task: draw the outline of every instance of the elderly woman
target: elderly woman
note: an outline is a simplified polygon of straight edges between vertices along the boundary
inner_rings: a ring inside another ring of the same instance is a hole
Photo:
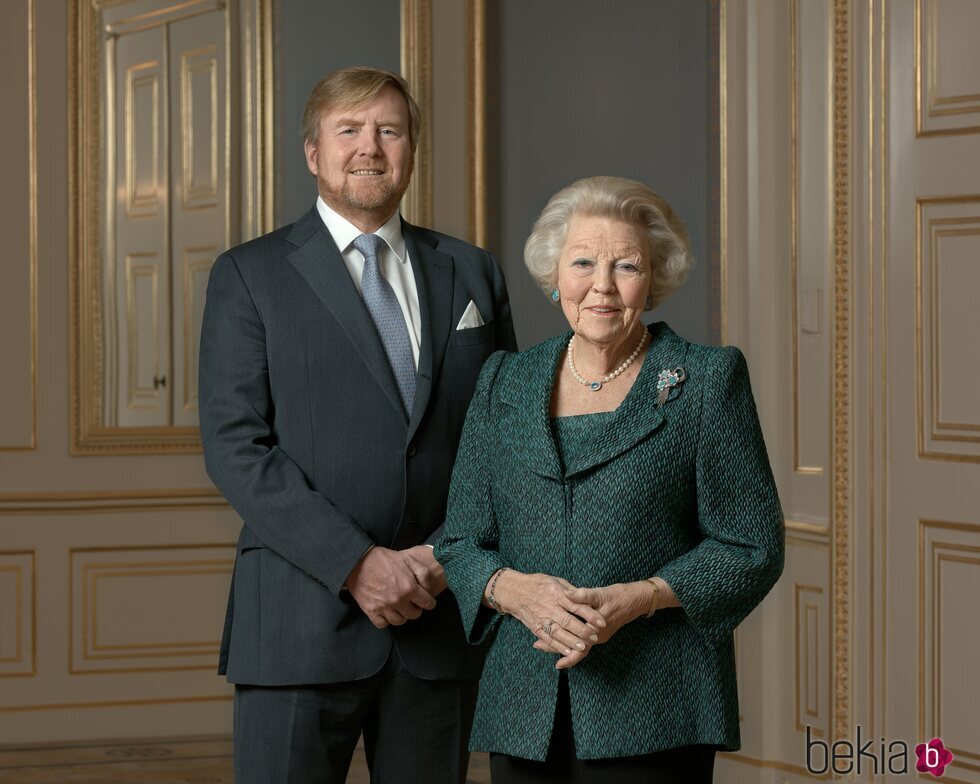
[[[530,273],[566,316],[572,330],[517,354],[494,353],[484,368],[468,413],[452,481],[444,535],[436,547],[472,644],[493,638],[482,678],[470,748],[491,752],[492,782],[711,782],[715,750],[740,748],[732,632],[766,594],[782,572],[783,521],[742,354],[736,349],[690,344],[661,322],[646,327],[640,319],[684,281],[692,261],[686,228],[665,201],[642,184],[621,178],[595,177],[578,181],[555,195],[542,212],[524,249]]]

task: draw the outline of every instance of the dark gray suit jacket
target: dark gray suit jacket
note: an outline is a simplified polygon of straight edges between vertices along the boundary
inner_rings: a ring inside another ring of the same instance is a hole
[[[371,544],[398,549],[436,541],[441,534],[449,482],[465,415],[483,361],[496,349],[517,349],[504,280],[495,259],[488,252],[436,232],[402,223],[420,301],[422,332],[414,412],[409,422],[379,336],[333,240],[315,208],[295,223],[226,252],[216,260],[210,275],[201,337],[199,398],[202,440],[208,474],[243,520],[222,646],[220,671],[235,683],[270,685],[329,683],[366,678],[381,669],[393,643],[409,671],[425,679],[478,677],[483,653],[466,645],[456,604],[448,590],[437,598],[437,607],[403,626],[377,630],[341,586]],[[460,331],[456,326],[471,299],[487,323]]]

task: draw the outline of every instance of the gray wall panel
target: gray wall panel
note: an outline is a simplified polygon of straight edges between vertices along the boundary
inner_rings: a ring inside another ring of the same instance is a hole
[[[534,0],[495,0],[489,4],[488,35],[488,95],[493,126],[489,133],[488,175],[490,190],[488,225],[492,248],[502,260],[515,310],[520,345],[524,348],[568,327],[559,310],[549,304],[523,268],[523,245],[535,219],[551,194],[578,178],[599,173],[639,179],[667,199],[688,225],[698,263],[685,286],[651,315],[654,320],[667,320],[681,335],[701,343],[710,341],[709,280],[706,259],[709,202],[708,2],[701,0]]]
[[[277,226],[293,222],[313,205],[316,197],[316,182],[306,167],[300,133],[303,108],[311,89],[321,77],[338,68],[357,65],[368,65],[400,72],[400,0],[359,0],[355,3],[314,0],[279,0],[276,4],[276,190],[275,209]]]

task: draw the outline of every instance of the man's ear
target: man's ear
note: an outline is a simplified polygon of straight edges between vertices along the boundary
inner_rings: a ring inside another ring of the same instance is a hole
[[[308,140],[304,140],[304,151],[308,168],[311,173],[315,176],[318,176],[318,152],[316,144]]]

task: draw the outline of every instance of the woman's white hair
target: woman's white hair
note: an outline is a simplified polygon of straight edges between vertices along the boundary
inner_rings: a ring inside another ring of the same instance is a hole
[[[650,280],[649,294],[652,308],[661,303],[685,281],[694,261],[686,228],[680,217],[675,214],[668,202],[640,182],[620,177],[597,176],[581,179],[562,189],[551,198],[538,218],[524,248],[525,265],[534,279],[547,295],[556,287],[558,265],[570,222],[577,215],[612,218],[637,226],[644,231],[649,244]]]

